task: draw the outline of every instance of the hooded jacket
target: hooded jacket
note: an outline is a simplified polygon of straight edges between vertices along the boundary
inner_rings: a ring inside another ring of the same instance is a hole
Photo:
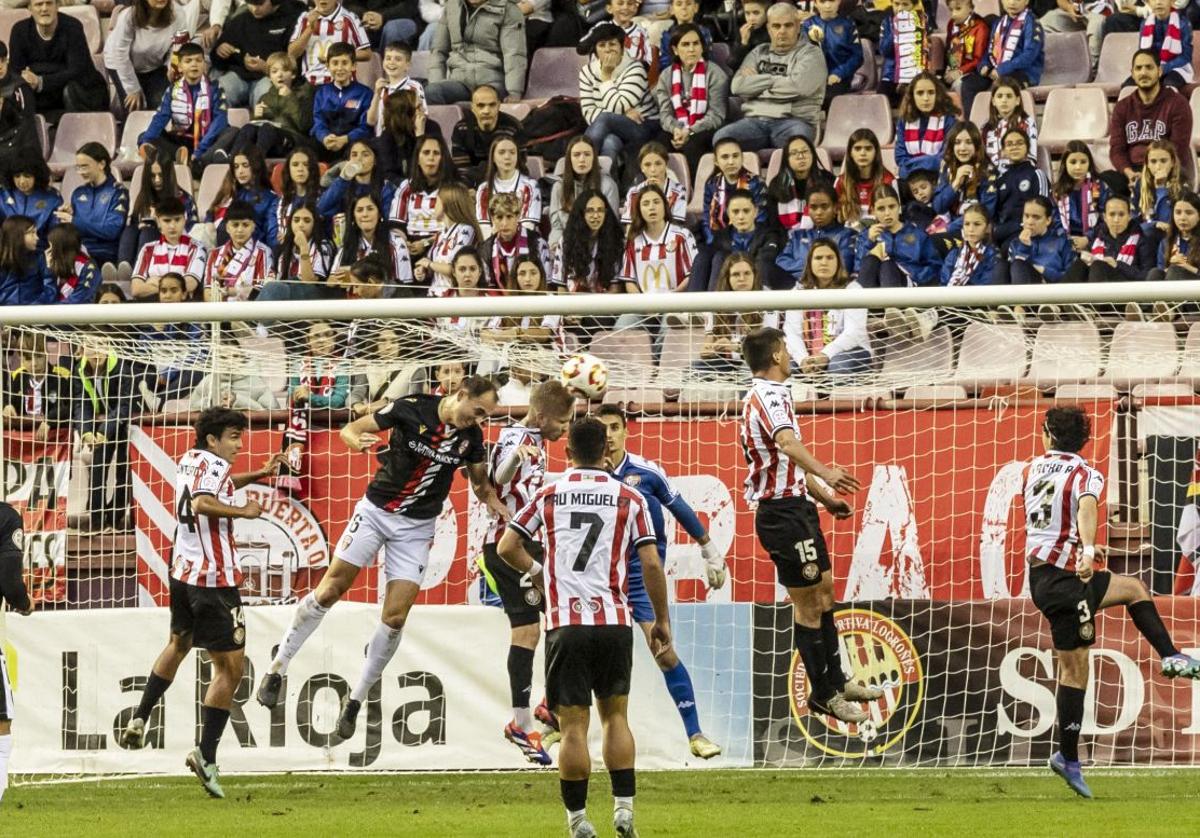
[[[466,0],[450,0],[435,31],[428,73],[430,82],[449,80],[458,81],[473,89],[483,84],[498,85],[508,94],[520,97],[524,91],[527,66],[527,53],[523,16],[516,4],[500,0],[490,0],[473,9]]]

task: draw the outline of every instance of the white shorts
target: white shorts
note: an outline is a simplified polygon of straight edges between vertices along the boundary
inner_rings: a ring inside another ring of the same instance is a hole
[[[380,509],[364,497],[356,505],[354,512],[334,550],[334,557],[361,568],[373,564],[381,548],[384,552],[384,573],[386,581],[401,580],[421,584],[430,561],[430,550],[435,530],[436,518],[418,519]]]
[[[0,647],[0,721],[12,721],[14,717],[14,700],[7,668],[7,662],[1,645]]]

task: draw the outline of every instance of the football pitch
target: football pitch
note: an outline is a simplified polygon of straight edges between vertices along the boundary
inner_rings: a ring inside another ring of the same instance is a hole
[[[638,774],[637,825],[642,836],[810,836],[833,835],[896,836],[1132,836],[1200,834],[1192,809],[1200,793],[1200,770],[1094,770],[1086,774],[1097,800],[1079,800],[1049,770],[856,770],[767,770],[642,772]],[[8,790],[0,814],[0,834],[21,836],[106,835],[170,836],[175,835],[325,836],[560,836],[566,834],[555,772],[357,775],[313,774],[231,776],[223,780],[227,799],[209,800],[192,777],[179,777],[19,786]],[[606,773],[592,776],[588,811],[601,836],[612,835],[610,790]]]

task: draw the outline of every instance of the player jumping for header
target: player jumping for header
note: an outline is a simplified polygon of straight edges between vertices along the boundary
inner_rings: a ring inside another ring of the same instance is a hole
[[[1046,453],[1034,459],[1026,469],[1023,485],[1031,598],[1050,625],[1057,664],[1058,687],[1056,696],[1059,748],[1049,759],[1049,767],[1084,799],[1093,795],[1082,776],[1078,752],[1090,666],[1088,649],[1095,641],[1095,612],[1124,604],[1136,627],[1160,656],[1163,676],[1200,679],[1200,662],[1178,652],[1145,585],[1138,579],[1094,568],[1099,504],[1105,479],[1078,454],[1090,439],[1090,421],[1085,413],[1077,407],[1057,407],[1048,409],[1041,432]]]

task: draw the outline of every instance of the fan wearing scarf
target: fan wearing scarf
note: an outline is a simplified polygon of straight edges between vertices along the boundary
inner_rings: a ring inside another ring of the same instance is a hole
[[[896,133],[895,158],[901,179],[905,179],[917,169],[925,169],[936,174],[940,166],[947,136],[959,113],[946,88],[934,74],[923,70],[905,90],[899,106]]]
[[[1059,219],[1064,232],[1071,240],[1073,248],[1077,251],[1085,250],[1100,219],[1101,210],[1108,196],[1108,190],[1099,177],[1096,165],[1087,144],[1077,139],[1068,142],[1051,196],[1057,205]]]
[[[224,162],[237,130],[229,125],[226,101],[223,90],[208,79],[205,53],[198,43],[186,43],[179,47],[177,53],[180,78],[169,87],[148,127],[137,139],[145,157],[151,144],[158,149],[158,160],[174,160],[182,164],[194,163],[194,168],[213,162]]]
[[[1024,86],[1038,85],[1042,77],[1045,55],[1043,29],[1029,7],[1029,0],[1002,0],[1003,14],[992,24],[988,51],[978,73],[964,77],[962,87],[963,111],[969,113],[975,96],[990,87],[993,81],[1002,77],[1012,77]]]
[[[806,194],[807,210],[811,226],[796,228],[790,233],[786,245],[776,259],[776,265],[798,281],[803,273],[811,247],[816,240],[824,238],[834,242],[842,256],[842,263],[850,274],[856,273],[855,261],[856,233],[838,220],[838,197],[834,188],[826,182],[819,181],[809,188]]]
[[[883,62],[879,91],[888,96],[891,103],[895,106],[904,87],[912,82],[919,74],[928,69],[929,57],[929,39],[928,24],[924,9],[913,0],[893,0],[892,13],[883,19],[879,49]]]
[[[1133,219],[1130,200],[1127,196],[1113,194],[1104,201],[1102,221],[1095,227],[1093,236],[1087,248],[1080,252],[1064,278],[1064,282],[1140,281],[1146,278],[1148,272],[1155,267],[1156,256],[1153,238],[1143,235]]]
[[[549,254],[545,241],[537,230],[527,229],[520,224],[521,208],[520,199],[509,193],[501,193],[492,196],[489,203],[489,211],[494,232],[480,244],[479,255],[488,272],[487,283],[491,290],[502,291],[510,286],[510,274],[518,258],[524,256],[534,258],[546,269],[550,264]],[[557,287],[553,279],[548,278],[552,289]]]
[[[660,75],[653,92],[659,108],[661,135],[659,141],[685,156],[694,177],[701,157],[711,149],[712,136],[725,122],[727,112],[730,80],[725,70],[711,60],[701,30],[692,23],[673,27],[669,47],[675,60]]]
[[[1171,281],[1196,279],[1200,272],[1200,197],[1192,192],[1184,192],[1176,201],[1172,209],[1172,221],[1169,232],[1159,245],[1157,252],[1157,266],[1146,278],[1155,281],[1166,279]]]
[[[1025,203],[1020,233],[1008,242],[1006,249],[1009,285],[1029,284],[1056,283],[1062,281],[1074,258],[1070,242],[1054,219],[1054,207],[1048,198],[1039,195],[1029,198]]]
[[[1002,172],[994,171],[980,199],[993,221],[993,239],[1002,251],[1021,228],[1026,201],[1035,196],[1047,197],[1051,193],[1048,178],[1028,157],[1029,144],[1025,135],[1017,129],[1010,129],[1004,134],[1002,147],[1009,162],[1009,168]],[[1050,204],[1057,227],[1057,208]]]
[[[951,249],[941,268],[940,281],[942,286],[982,285],[993,283],[996,263],[996,250],[990,242],[989,220],[986,211],[979,203],[972,203],[962,212],[961,244]]]
[[[714,147],[714,163],[717,169],[706,181],[704,186],[701,219],[702,238],[705,244],[712,244],[715,234],[727,225],[725,216],[729,195],[736,190],[750,191],[758,211],[756,223],[761,224],[766,222],[765,187],[762,179],[745,168],[743,151],[736,139],[718,140]]]
[[[205,279],[206,298],[212,301],[255,299],[263,285],[273,277],[274,258],[271,249],[255,236],[256,216],[253,206],[243,201],[233,201],[225,214],[225,226],[229,239],[213,251],[208,258]]]
[[[1174,8],[1171,0],[1149,0],[1148,5],[1150,13],[1145,19],[1140,30],[1139,49],[1148,49],[1157,53],[1161,63],[1163,85],[1179,89],[1192,82],[1194,78],[1192,62],[1192,41],[1193,27],[1187,16]],[[1124,83],[1132,84],[1132,78]]]

